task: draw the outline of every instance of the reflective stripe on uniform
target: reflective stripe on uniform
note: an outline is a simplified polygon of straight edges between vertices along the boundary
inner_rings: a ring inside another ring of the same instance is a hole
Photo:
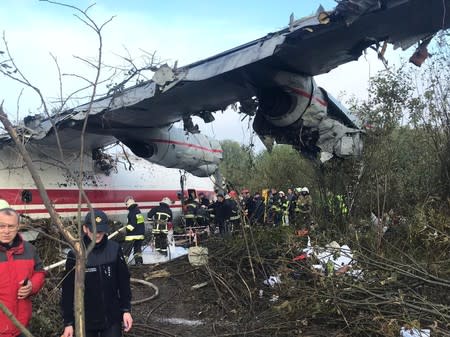
[[[135,227],[130,224],[129,223],[126,227],[126,228],[128,231],[132,231]]]
[[[125,241],[143,240],[144,240],[144,235],[129,235],[125,237]]]
[[[163,233],[168,234],[167,223],[157,223],[153,229],[152,228],[152,233],[154,234],[158,234],[162,232]]]
[[[139,224],[143,224],[145,222],[145,218],[144,218],[143,214],[139,213],[140,214],[136,214],[136,223]]]
[[[160,221],[167,221],[169,219],[170,215],[164,212],[157,212],[156,215],[157,215],[157,219],[155,220]]]

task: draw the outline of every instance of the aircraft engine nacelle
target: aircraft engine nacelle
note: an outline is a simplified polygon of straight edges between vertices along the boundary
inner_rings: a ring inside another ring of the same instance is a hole
[[[258,108],[253,127],[265,144],[270,146],[270,142],[274,140],[278,142],[292,145],[302,152],[314,156],[319,152],[323,161],[330,159],[334,155],[340,157],[359,156],[362,151],[361,131],[355,118],[323,89],[318,87],[312,77],[286,72],[278,72],[274,77],[274,86],[262,89],[258,94]]]
[[[222,150],[219,142],[202,134],[197,134],[187,133],[181,129],[171,127],[170,128],[135,129],[129,130],[124,134],[119,134],[115,136],[130,149],[134,154],[151,162],[170,168],[174,168],[183,169],[199,177],[206,177],[215,173],[222,158]]]

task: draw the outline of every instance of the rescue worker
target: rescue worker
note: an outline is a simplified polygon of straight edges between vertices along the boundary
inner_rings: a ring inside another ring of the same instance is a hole
[[[125,241],[123,245],[124,254],[127,258],[131,255],[131,251],[134,250],[134,260],[136,265],[139,265],[143,263],[142,254],[142,244],[145,237],[145,219],[133,197],[130,196],[125,199],[125,204],[128,210]]]
[[[254,202],[249,190],[247,189],[243,189],[241,193],[242,197],[241,205],[245,215],[246,215],[250,218],[254,209]]]
[[[336,197],[337,205],[341,215],[344,217],[346,217],[348,214],[348,209],[344,198],[341,194],[337,194]]]
[[[167,250],[168,242],[167,238],[169,230],[171,225],[172,217],[172,212],[170,208],[171,201],[169,197],[164,197],[160,203],[157,207],[151,209],[148,213],[148,220],[153,222],[152,234],[153,234],[155,242],[155,251],[166,252]]]
[[[236,191],[233,190],[228,193],[228,198],[227,196],[225,202],[228,203],[230,210],[230,214],[228,219],[230,226],[229,230],[232,232],[236,230],[240,227],[240,223],[241,217],[240,219],[239,203],[239,199]]]
[[[279,226],[282,222],[282,220],[281,198],[285,195],[283,191],[280,191],[274,195],[272,195],[271,200],[271,204],[270,209],[272,213],[273,225],[274,226]]]
[[[15,210],[11,209],[8,203],[4,200],[0,199],[0,273],[1,277],[0,288],[0,302],[15,315],[16,319],[27,328],[32,315],[32,304],[31,300],[32,296],[38,293],[44,284],[45,272],[41,261],[34,246],[23,239],[19,232],[19,216]],[[6,315],[1,309],[0,311],[0,336],[11,337],[22,336],[20,331],[16,326]]]
[[[213,205],[212,204],[215,217],[216,224],[219,228],[219,232],[221,236],[225,236],[229,233],[228,222],[231,213],[231,209],[229,203],[225,203],[225,199],[223,194],[219,193],[218,192],[216,201]]]
[[[294,195],[296,200],[297,200],[301,193],[301,189],[303,188],[300,187],[296,187],[294,190]]]
[[[265,207],[264,202],[259,192],[255,192],[254,196],[253,197],[253,201],[252,206],[253,204],[253,209],[250,216],[250,223],[253,224],[262,224],[263,222]]]
[[[201,206],[206,206],[204,207],[208,208],[210,204],[210,200],[207,198],[203,192],[200,192],[199,195],[199,202]]]
[[[279,202],[279,206],[282,226],[289,226],[289,218],[290,202],[287,197],[283,191],[280,191],[279,194],[280,197]]]
[[[295,212],[297,196],[293,189],[292,188],[288,188],[287,198],[289,202],[289,207],[288,211],[289,219],[289,223],[290,225],[295,224],[296,216]]]
[[[333,218],[344,217],[348,214],[348,209],[344,200],[343,195],[339,194],[334,195],[333,193],[329,192],[327,192],[327,198],[328,206],[330,214]]]
[[[197,225],[201,227],[205,227],[209,225],[209,214],[208,209],[205,205],[201,205],[197,210],[196,219]]]
[[[188,227],[195,227],[196,225],[196,218],[198,209],[200,206],[199,202],[198,202],[192,194],[189,194],[189,198],[187,199],[185,204],[184,207],[184,212],[185,226]]]
[[[292,211],[292,217],[291,217],[293,225],[298,228],[301,221],[301,214],[299,205],[297,201],[301,194],[301,187],[296,187],[294,190],[294,196],[295,200],[293,202],[291,207]]]
[[[299,210],[300,216],[299,222],[298,224],[301,230],[302,229],[308,229],[308,231],[311,224],[311,222],[312,198],[307,187],[303,187],[300,192],[300,194],[297,200],[297,206]]]
[[[208,207],[207,211],[208,213],[208,217],[209,227],[210,233],[214,234],[216,232],[217,224],[215,217],[215,207],[217,200],[213,200]]]
[[[108,239],[107,235],[109,228],[107,215],[103,211],[94,209],[92,216],[90,212],[86,215],[83,227],[83,236],[81,241],[87,248],[94,240],[95,246],[86,259],[84,303],[86,337],[122,337],[122,331],[127,332],[132,328],[133,320],[131,314],[131,292],[129,271],[120,246],[117,242]],[[71,250],[66,257],[65,276],[62,283],[62,305],[64,325],[64,331],[61,337],[74,337],[74,298],[75,276],[75,253]],[[95,221],[96,235],[94,233],[92,221]]]
[[[210,202],[203,192],[199,192],[199,206],[197,209],[196,220],[198,225],[202,227],[205,227],[209,225],[209,214],[208,209],[210,205]]]
[[[267,215],[267,222],[275,226],[275,225],[279,224],[280,219],[279,218],[279,196],[278,192],[276,188],[272,187],[269,196],[268,195],[267,205],[266,205],[268,210]]]

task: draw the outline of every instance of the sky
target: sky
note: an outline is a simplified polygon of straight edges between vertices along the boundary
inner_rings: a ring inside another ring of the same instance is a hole
[[[321,4],[328,11],[337,5],[334,0],[268,0],[263,2],[254,0],[239,1],[175,0],[160,1],[148,0],[98,0],[88,12],[98,24],[108,21],[102,32],[105,63],[114,66],[125,66],[124,57],[131,55],[136,64],[141,64],[154,52],[157,59],[173,65],[176,60],[179,66],[194,62],[250,41],[287,26],[292,12],[296,19],[313,14]],[[90,59],[95,57],[98,46],[96,35],[83,23],[74,16],[75,10],[43,1],[27,0],[1,0],[0,5],[0,27],[15,61],[19,68],[36,87],[40,88],[47,102],[57,101],[60,88],[57,69],[51,55],[57,58],[61,72],[70,75],[63,76],[63,92],[69,93],[84,85],[83,81],[72,74],[81,75],[92,78],[93,73],[86,65],[74,56]],[[384,68],[373,51],[358,60],[339,67],[327,74],[316,77],[317,83],[338,98],[354,96],[362,99],[366,98],[369,77]],[[4,108],[12,119],[39,112],[39,102],[36,95],[28,89],[22,92],[22,86],[0,76],[0,100],[4,100]],[[240,116],[233,112],[216,113],[216,122],[206,125],[199,122],[202,132],[220,139],[232,139],[248,145],[251,137],[247,120],[240,122]],[[84,9],[94,3],[84,0],[66,2]],[[398,54],[388,50],[387,58],[399,59]],[[79,97],[79,104],[84,103],[86,99]],[[0,50],[4,50],[5,44],[1,41]]]

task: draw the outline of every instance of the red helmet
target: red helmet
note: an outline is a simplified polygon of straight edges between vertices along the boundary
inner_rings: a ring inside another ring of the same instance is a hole
[[[237,192],[233,190],[228,193],[231,198],[236,198],[237,196]]]

